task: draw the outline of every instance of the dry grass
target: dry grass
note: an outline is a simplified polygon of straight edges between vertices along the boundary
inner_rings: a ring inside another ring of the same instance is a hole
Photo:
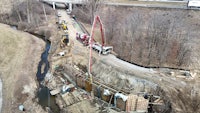
[[[35,81],[35,77],[37,69],[37,65],[40,59],[40,55],[43,50],[44,44],[42,40],[35,38],[32,36],[22,32],[14,30],[5,25],[0,24],[0,48],[1,52],[0,57],[0,76],[3,82],[3,97],[4,101],[3,105],[3,109],[2,113],[10,113],[14,112],[17,113],[17,106],[21,103],[30,103],[30,101],[32,105],[32,98],[34,98],[32,94],[36,92],[37,85]],[[24,91],[24,86],[29,87],[31,88],[30,92],[26,92],[25,94],[22,94],[23,89]],[[31,106],[29,105],[23,104],[26,106]],[[25,99],[28,98],[27,100]]]

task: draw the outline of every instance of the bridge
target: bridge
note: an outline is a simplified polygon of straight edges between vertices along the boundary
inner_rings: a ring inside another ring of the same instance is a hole
[[[40,1],[53,5],[53,9],[55,9],[56,4],[60,3],[58,4],[64,4],[69,6],[69,10],[72,11],[72,4],[83,4],[87,2],[89,0],[40,0]]]
[[[185,1],[175,0],[160,0],[156,1],[152,0],[150,3],[150,0],[138,1],[130,1],[126,3],[127,2],[122,3],[118,2],[111,2],[108,0],[104,0],[103,3],[104,4],[109,5],[120,6],[137,7],[142,7],[153,8],[151,7],[160,8],[170,8],[174,9],[172,8],[178,9],[176,8],[181,9],[188,9],[187,5],[187,1],[183,0]],[[72,4],[85,4],[89,1],[87,0],[40,0],[40,1],[53,5],[54,10],[55,8],[55,6],[59,4],[64,4],[65,6],[69,6],[69,10],[71,13],[72,9]],[[155,2],[152,2],[153,1]]]

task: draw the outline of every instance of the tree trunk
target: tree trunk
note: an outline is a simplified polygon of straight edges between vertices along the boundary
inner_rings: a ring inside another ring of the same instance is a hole
[[[29,24],[30,22],[30,15],[29,4],[29,0],[27,0],[27,20]]]
[[[18,17],[20,22],[22,22],[22,20],[21,16],[19,12],[19,10],[16,10]]]

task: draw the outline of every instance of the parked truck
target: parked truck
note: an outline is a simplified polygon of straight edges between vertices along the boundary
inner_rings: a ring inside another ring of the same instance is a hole
[[[106,55],[111,53],[113,49],[113,47],[111,46],[102,46],[101,44],[95,43],[92,45],[92,48],[98,52],[100,54]]]
[[[106,55],[106,54],[110,54],[113,49],[114,48],[110,46],[106,46],[105,47],[104,42],[105,44],[104,39],[103,24],[102,23],[99,16],[96,16],[94,21],[93,26],[94,27],[96,26],[96,22],[99,22],[100,23],[100,27],[101,35],[102,42],[101,44],[94,40],[94,34],[93,36],[94,32],[94,28],[92,31],[92,33],[91,37],[85,33],[76,33],[76,39],[83,43],[83,45],[88,46],[92,49],[98,51],[100,55],[101,54]],[[92,43],[89,43],[89,39],[91,42]]]
[[[81,33],[77,32],[76,35],[76,39],[80,41],[82,43],[83,43],[84,46],[88,46],[89,44],[89,36],[87,34],[83,33]]]
[[[189,9],[190,8],[200,8],[200,0],[189,0],[187,5]]]

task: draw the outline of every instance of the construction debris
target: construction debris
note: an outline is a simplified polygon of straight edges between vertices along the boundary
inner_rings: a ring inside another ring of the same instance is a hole
[[[59,93],[60,93],[61,89],[60,91],[60,88],[50,91],[51,96],[52,95],[55,95]]]
[[[163,105],[162,100],[159,96],[152,96],[156,99],[151,100],[151,95],[147,94],[148,93],[129,94],[125,92],[120,92],[116,89],[118,88],[111,87],[111,85],[104,83],[105,84],[100,83],[95,77],[93,84],[90,84],[86,78],[86,74],[79,69],[76,65],[72,65],[74,66],[71,66],[72,70],[77,71],[78,74],[74,75],[68,74],[65,73],[65,67],[61,66],[58,66],[57,69],[56,74],[57,78],[62,84],[60,87],[51,91],[51,95],[60,95],[60,96],[64,104],[62,104],[62,102],[58,101],[60,105],[58,106],[63,107],[67,107],[81,103],[85,100],[91,100],[92,98],[91,94],[90,93],[93,88],[94,96],[95,96],[102,101],[106,103],[107,103],[108,108],[107,106],[104,110],[114,109],[118,109],[122,111],[131,112],[140,112],[144,113],[148,111],[149,104],[158,105]],[[86,90],[81,90],[84,89]]]

